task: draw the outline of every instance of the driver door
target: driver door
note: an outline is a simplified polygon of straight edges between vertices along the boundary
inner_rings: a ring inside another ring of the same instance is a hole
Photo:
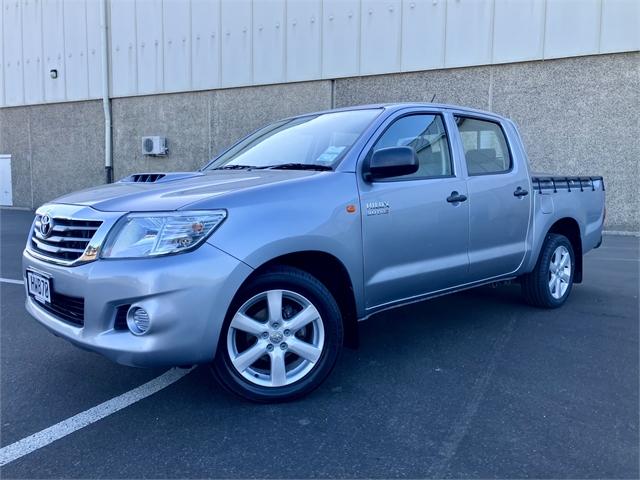
[[[437,113],[413,113],[396,118],[376,140],[365,158],[365,163],[377,149],[395,146],[410,146],[415,150],[419,160],[419,170],[412,174],[368,182],[360,178],[360,204],[362,215],[364,267],[367,310],[375,310],[464,283],[468,272],[469,202],[464,199],[453,203],[449,199],[467,195],[466,181],[457,176],[447,135],[444,115]]]

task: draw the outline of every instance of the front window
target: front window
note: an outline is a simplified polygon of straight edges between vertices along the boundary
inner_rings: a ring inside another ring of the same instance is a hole
[[[274,123],[257,131],[213,161],[206,169],[279,168],[303,168],[332,169],[370,124],[380,113],[382,109],[363,109],[299,117]]]

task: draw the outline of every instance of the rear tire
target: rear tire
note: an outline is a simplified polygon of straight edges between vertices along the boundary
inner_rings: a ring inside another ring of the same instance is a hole
[[[540,253],[535,269],[521,278],[522,293],[526,302],[540,308],[557,308],[563,305],[569,297],[573,284],[575,265],[575,258],[574,251],[570,242],[565,236],[557,234],[548,234]]]
[[[307,272],[291,267],[282,266],[270,269],[252,279],[239,291],[230,307],[221,332],[213,368],[214,372],[224,387],[235,394],[252,401],[266,403],[289,401],[310,393],[324,381],[334,367],[343,344],[343,324],[340,310],[333,296],[321,282]]]

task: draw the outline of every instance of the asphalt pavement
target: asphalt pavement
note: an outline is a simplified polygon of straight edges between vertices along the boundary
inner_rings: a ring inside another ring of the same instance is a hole
[[[360,349],[345,351],[330,378],[312,395],[297,402],[279,405],[254,405],[224,391],[202,365],[167,388],[109,416],[5,465],[0,471],[1,478],[357,478],[639,478],[639,238],[606,236],[601,248],[585,256],[584,284],[576,285],[566,306],[556,310],[538,310],[522,303],[517,285],[477,289],[378,314],[360,325]],[[32,216],[30,212],[0,209],[0,447],[5,447],[158,377],[165,371],[138,369],[116,365],[98,355],[77,349],[39,326],[24,310],[24,286],[4,281],[22,279],[20,258]]]

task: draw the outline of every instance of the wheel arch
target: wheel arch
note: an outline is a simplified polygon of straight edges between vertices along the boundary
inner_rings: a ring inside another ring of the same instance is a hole
[[[581,283],[583,275],[583,255],[581,231],[579,224],[574,218],[569,217],[565,217],[558,220],[552,224],[545,235],[545,239],[548,234],[559,234],[565,236],[571,244],[574,252],[575,260],[574,283]],[[541,254],[538,251],[538,256]]]
[[[300,251],[283,254],[266,261],[256,268],[245,280],[239,290],[248,282],[256,276],[275,266],[287,266],[297,268],[311,274],[324,284],[336,300],[342,314],[344,331],[344,345],[351,348],[358,348],[358,319],[355,294],[352,281],[345,265],[335,256],[326,252],[314,250]]]

